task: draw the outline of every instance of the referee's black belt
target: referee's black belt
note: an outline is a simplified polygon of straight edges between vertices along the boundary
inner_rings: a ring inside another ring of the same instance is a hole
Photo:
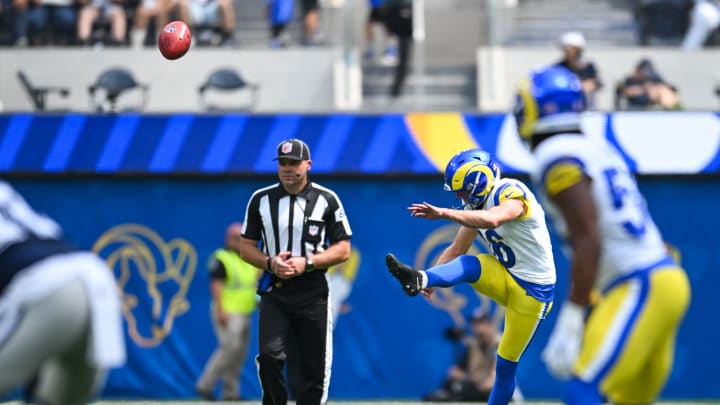
[[[288,279],[282,279],[275,276],[274,275],[272,284],[274,288],[294,287],[308,283],[316,282],[317,278],[320,277],[324,278],[327,269],[315,269],[308,273],[303,273],[302,275]]]

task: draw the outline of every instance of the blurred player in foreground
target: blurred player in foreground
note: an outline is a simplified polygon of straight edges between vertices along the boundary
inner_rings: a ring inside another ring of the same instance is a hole
[[[0,395],[30,383],[34,376],[39,377],[32,396],[38,403],[54,405],[84,404],[102,384],[107,370],[124,364],[125,352],[119,296],[112,273],[102,260],[93,253],[76,249],[61,238],[61,228],[52,220],[36,213],[10,185],[0,181],[0,371]]]
[[[652,403],[657,398],[672,368],[676,333],[689,305],[690,287],[687,275],[668,254],[658,230],[647,210],[646,203],[621,156],[604,138],[597,139],[584,136],[580,127],[580,114],[585,108],[581,85],[577,77],[565,68],[555,66],[533,72],[520,86],[515,111],[520,135],[529,143],[537,162],[531,177],[547,202],[546,207],[560,233],[572,249],[570,290],[542,356],[550,371],[559,379],[568,379],[563,399],[567,404],[600,404],[605,396],[610,402],[622,404]],[[602,293],[586,320],[586,314],[593,287]]]
[[[392,275],[397,278],[406,294],[413,296],[424,290],[425,295],[432,294],[432,287],[448,287],[463,283],[470,283],[476,291],[491,298],[506,308],[504,332],[497,351],[496,377],[488,402],[492,405],[509,404],[516,386],[515,377],[519,360],[552,306],[556,276],[551,244],[542,208],[530,190],[519,180],[501,178],[499,169],[488,153],[478,148],[457,153],[448,163],[445,173],[445,190],[455,193],[462,204],[454,209],[440,208],[424,202],[413,204],[408,208],[413,216],[430,219],[447,219],[462,225],[451,245],[444,250],[435,266],[425,270],[417,271],[400,262],[391,253],[386,256],[386,263]],[[468,255],[468,251],[477,235],[492,254]]]

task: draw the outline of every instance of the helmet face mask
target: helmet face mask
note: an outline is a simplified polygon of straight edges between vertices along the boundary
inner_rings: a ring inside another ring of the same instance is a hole
[[[488,195],[492,190],[495,184],[496,180],[500,178],[500,170],[488,153],[480,149],[469,149],[471,150],[462,151],[455,155],[446,166],[444,190],[456,193],[457,198],[452,208],[462,209],[468,206],[473,209],[480,207],[485,201]]]
[[[513,112],[517,125],[518,133],[524,140],[528,141],[535,135],[563,132],[576,132],[580,130],[580,115],[586,108],[585,96],[580,81],[576,75],[566,68],[558,66],[552,66],[547,68],[533,71],[528,79],[521,81],[517,93]]]

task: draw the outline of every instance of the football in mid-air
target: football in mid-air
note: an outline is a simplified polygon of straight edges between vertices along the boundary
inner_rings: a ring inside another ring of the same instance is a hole
[[[177,59],[185,55],[190,47],[192,39],[190,28],[182,21],[174,21],[167,24],[160,32],[158,40],[158,46],[161,53],[166,59],[173,60]]]

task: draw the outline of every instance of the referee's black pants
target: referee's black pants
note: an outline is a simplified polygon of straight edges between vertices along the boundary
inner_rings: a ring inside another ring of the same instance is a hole
[[[286,405],[288,400],[288,393],[283,370],[287,356],[287,344],[289,334],[294,334],[298,349],[291,354],[299,357],[291,360],[299,366],[296,399],[297,405],[322,405],[326,402],[329,385],[332,356],[331,318],[328,313],[328,286],[323,271],[318,271],[290,280],[282,281],[283,285],[263,294],[260,305],[258,341],[259,349],[257,364],[263,392],[263,405]]]

